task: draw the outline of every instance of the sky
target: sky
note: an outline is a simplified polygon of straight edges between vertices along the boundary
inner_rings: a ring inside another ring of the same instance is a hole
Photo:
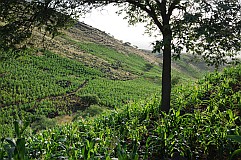
[[[114,12],[118,11],[116,6],[108,5],[103,10],[97,9],[99,10],[94,10],[90,13],[86,14],[84,18],[79,18],[80,21],[106,32],[113,36],[117,39],[119,40],[123,40],[123,42],[129,42],[133,45],[138,46],[138,48],[143,49],[147,49],[152,50],[152,46],[151,43],[156,41],[154,37],[150,37],[148,34],[144,34],[145,30],[144,24],[138,24],[134,26],[132,26],[128,25],[128,21],[123,19],[124,16],[119,16]]]

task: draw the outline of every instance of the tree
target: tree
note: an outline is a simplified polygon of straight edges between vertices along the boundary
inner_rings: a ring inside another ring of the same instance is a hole
[[[90,9],[88,4],[85,5],[81,4],[80,6],[78,0],[68,0],[70,1],[62,0],[0,0],[0,49],[19,48],[19,44],[24,44],[23,42],[30,38],[34,30],[38,29],[44,32],[44,35],[48,34],[53,37],[59,34],[59,30],[70,26],[75,22],[79,15],[86,12]]]
[[[183,50],[191,53],[201,55],[206,62],[217,67],[228,62],[228,57],[233,58],[240,51],[241,41],[240,31],[241,29],[241,13],[240,0],[160,0],[92,0],[91,3],[114,3],[122,9],[118,12],[120,13],[124,12],[127,14],[126,18],[128,19],[130,24],[141,23],[146,23],[147,31],[151,32],[152,31],[158,29],[162,36],[161,40],[156,42],[154,46],[154,51],[158,51],[162,50],[163,54],[162,90],[162,99],[160,107],[161,111],[168,112],[170,109],[171,87],[171,56],[178,58]]]

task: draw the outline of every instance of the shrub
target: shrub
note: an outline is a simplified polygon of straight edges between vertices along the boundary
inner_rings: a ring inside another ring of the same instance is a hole
[[[50,128],[54,128],[52,127],[56,126],[57,123],[56,120],[52,119],[50,119],[44,116],[39,116],[41,117],[38,117],[36,121],[32,123],[31,128],[32,126],[33,132],[37,132],[41,130],[44,130]]]
[[[154,65],[149,63],[146,63],[144,69],[144,71],[148,72],[149,71],[154,67]]]
[[[89,106],[93,104],[99,104],[100,100],[98,96],[94,94],[88,94],[80,96],[81,101]]]

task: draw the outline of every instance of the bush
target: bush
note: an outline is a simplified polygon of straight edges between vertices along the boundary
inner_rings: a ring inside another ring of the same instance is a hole
[[[31,127],[33,131],[34,132],[38,132],[38,131],[47,129],[52,128],[55,126],[56,126],[57,123],[56,120],[52,119],[50,119],[44,116],[39,116],[41,117],[38,117],[36,121],[32,123]]]
[[[182,78],[178,76],[174,76],[176,77],[173,77],[171,82],[172,86],[173,86],[177,85],[180,81],[181,79]]]
[[[100,114],[104,111],[104,109],[98,105],[91,105],[91,106],[84,111],[83,110],[82,116],[83,118],[88,117],[93,117]]]
[[[154,67],[154,65],[149,63],[146,63],[144,69],[144,71],[148,72],[149,71]]]
[[[94,94],[88,94],[80,96],[81,101],[89,106],[95,104],[99,104],[100,100],[98,96]]]
[[[113,68],[114,69],[118,69],[123,67],[122,62],[118,60],[114,62],[111,64],[112,69]]]

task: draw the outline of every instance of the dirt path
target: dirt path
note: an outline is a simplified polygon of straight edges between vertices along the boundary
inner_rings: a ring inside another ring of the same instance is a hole
[[[22,102],[16,103],[17,102],[13,103],[9,104],[10,105],[2,106],[0,104],[0,108],[4,108],[9,107],[13,105],[19,106],[21,105],[28,104],[34,101],[39,102],[40,102],[47,99],[57,99],[66,97],[73,96],[80,90],[84,87],[86,86],[89,81],[88,79],[87,79],[74,90],[69,92],[58,95],[48,96],[41,98],[39,98],[30,102],[24,103],[20,103]]]
[[[38,102],[40,102],[47,99],[57,99],[63,97],[73,96],[74,95],[80,90],[87,85],[87,84],[89,80],[88,79],[86,80],[73,91],[62,94],[53,96],[49,96],[35,100]]]

